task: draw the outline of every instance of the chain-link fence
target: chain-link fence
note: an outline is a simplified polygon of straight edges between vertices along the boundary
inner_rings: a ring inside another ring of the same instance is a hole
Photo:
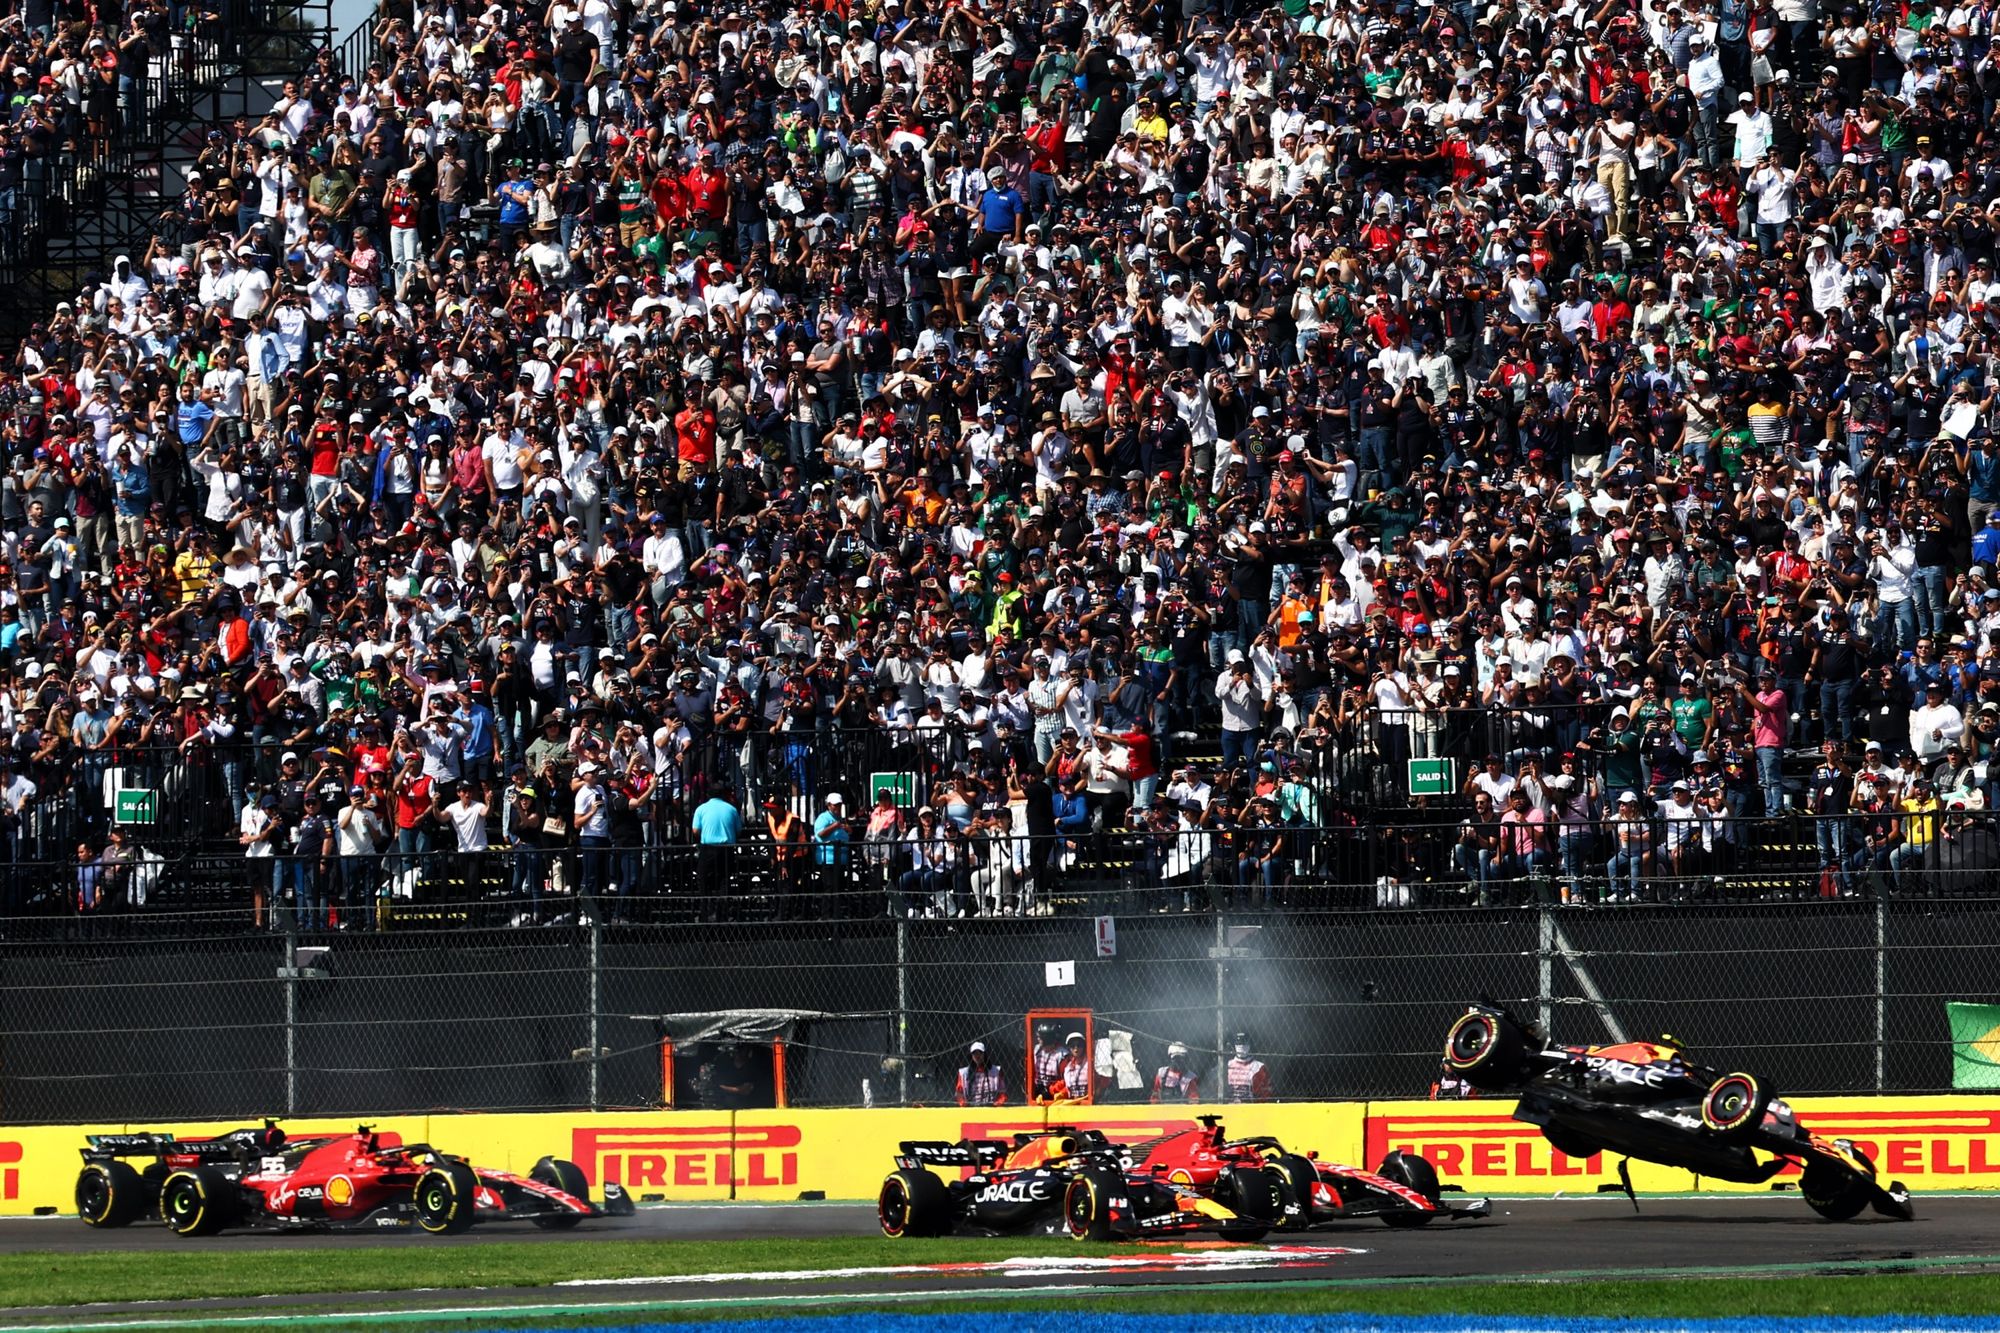
[[[1171,1041],[1185,1042],[1208,1075],[1240,1031],[1273,1069],[1279,1097],[1423,1096],[1434,1075],[1444,1028],[1465,1000],[1486,995],[1547,1019],[1558,1040],[1581,1044],[1672,1033],[1718,1064],[1755,1070],[1786,1092],[1948,1089],[1953,1065],[1945,1000],[1999,1001],[2000,898],[1872,899],[1791,902],[1234,913],[1131,912],[1095,918],[701,922],[308,935],[280,932],[215,936],[178,916],[138,916],[114,936],[76,932],[0,943],[0,1119],[14,1123],[253,1115],[655,1106],[700,1095],[674,1080],[663,1042],[680,1016],[727,1011],[790,1011],[784,1085],[791,1106],[946,1102],[968,1043],[985,1040],[1018,1096],[1033,1012],[1087,1010],[1096,1036],[1127,1032],[1137,1070],[1148,1082]],[[1146,1090],[1111,1086],[1104,1097],[1141,1099]]]

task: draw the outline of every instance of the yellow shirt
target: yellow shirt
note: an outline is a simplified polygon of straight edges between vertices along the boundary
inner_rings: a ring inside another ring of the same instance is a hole
[[[182,603],[191,603],[201,595],[214,566],[214,558],[192,551],[184,551],[175,559],[174,572],[181,585]]]
[[[1903,834],[1906,844],[1917,847],[1925,846],[1936,834],[1936,817],[1943,807],[1934,796],[1925,798],[1907,797],[1898,804],[1907,816],[1903,822]]]

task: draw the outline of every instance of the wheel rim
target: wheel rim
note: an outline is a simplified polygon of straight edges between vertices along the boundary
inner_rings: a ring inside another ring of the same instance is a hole
[[[1452,1034],[1448,1053],[1453,1063],[1462,1066],[1474,1064],[1491,1048],[1496,1035],[1495,1022],[1487,1015],[1471,1015],[1461,1021]]]
[[[108,1214],[112,1191],[103,1171],[92,1170],[84,1174],[77,1187],[77,1201],[80,1214],[88,1220],[100,1220]]]
[[[908,1200],[902,1181],[892,1178],[884,1184],[879,1203],[880,1219],[885,1232],[892,1235],[900,1235],[907,1227],[909,1211]]]
[[[1737,1128],[1747,1119],[1754,1103],[1754,1096],[1747,1079],[1732,1078],[1721,1081],[1712,1091],[1709,1100],[1710,1120],[1721,1128]]]
[[[176,1184],[169,1193],[167,1207],[172,1220],[180,1224],[190,1223],[199,1216],[200,1201],[194,1188],[184,1181]]]
[[[1093,1209],[1093,1195],[1091,1183],[1086,1180],[1077,1180],[1069,1189],[1067,1209],[1069,1226],[1073,1235],[1080,1238],[1087,1236],[1091,1225]]]
[[[426,1210],[437,1216],[442,1216],[449,1208],[450,1196],[441,1182],[434,1180],[427,1186],[424,1203]]]

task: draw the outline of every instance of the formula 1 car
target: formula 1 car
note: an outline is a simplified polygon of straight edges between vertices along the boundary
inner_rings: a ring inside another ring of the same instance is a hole
[[[177,1234],[202,1237],[233,1227],[276,1229],[361,1230],[416,1228],[435,1234],[459,1233],[477,1222],[527,1220],[544,1229],[565,1229],[587,1218],[631,1215],[635,1208],[619,1185],[606,1184],[603,1204],[592,1204],[582,1171],[572,1163],[544,1156],[526,1177],[479,1167],[425,1145],[404,1145],[398,1135],[359,1128],[354,1134],[290,1138],[272,1122],[261,1128],[247,1128],[200,1140],[150,1132],[88,1136],[74,1195],[78,1214],[90,1226],[112,1228],[155,1217]],[[127,1158],[151,1158],[143,1168],[135,1168]]]
[[[1256,1241],[1277,1223],[1280,1204],[1275,1181],[1267,1181],[1262,1213],[1240,1212],[1188,1185],[1128,1168],[1129,1153],[1096,1131],[1060,1128],[1016,1135],[1012,1144],[986,1140],[901,1143],[894,1171],[884,1179],[877,1199],[882,1232],[891,1238],[971,1234],[1067,1234],[1079,1240],[1106,1240],[1209,1231],[1229,1240]],[[947,1182],[929,1168],[964,1169],[964,1178]]]
[[[1915,1212],[1902,1182],[1881,1186],[1873,1160],[1851,1141],[1814,1135],[1798,1122],[1791,1108],[1752,1074],[1717,1071],[1691,1060],[1674,1037],[1604,1046],[1554,1047],[1534,1025],[1523,1023],[1498,1005],[1473,1005],[1452,1025],[1445,1044],[1444,1067],[1482,1091],[1519,1095],[1515,1118],[1538,1126],[1555,1151],[1576,1159],[1607,1151],[1684,1169],[1719,1180],[1762,1184],[1793,1163],[1803,1168],[1799,1189],[1811,1209],[1829,1220],[1847,1220],[1869,1208],[1886,1217],[1912,1221]],[[1622,1161],[1619,1174],[1630,1196],[1629,1172]]]
[[[1201,1116],[1201,1126],[1131,1147],[1137,1172],[1163,1176],[1170,1182],[1190,1186],[1239,1210],[1257,1214],[1265,1212],[1275,1189],[1277,1228],[1298,1231],[1338,1221],[1379,1217],[1390,1228],[1418,1228],[1439,1217],[1455,1220],[1487,1217],[1491,1209],[1486,1199],[1448,1204],[1433,1164],[1418,1155],[1391,1151],[1376,1171],[1319,1161],[1315,1157],[1289,1151],[1274,1137],[1227,1140],[1218,1116]]]

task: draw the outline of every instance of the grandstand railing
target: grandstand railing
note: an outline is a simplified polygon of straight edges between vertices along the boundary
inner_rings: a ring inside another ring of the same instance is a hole
[[[108,862],[90,842],[63,849],[17,832],[13,860],[0,862],[0,910],[52,929],[140,930],[147,915],[170,911],[215,932],[284,928],[362,930],[524,927],[555,923],[966,918],[1461,907],[1950,899],[1986,893],[2000,870],[2000,816],[1981,810],[1790,818],[1649,819],[1633,829],[1606,821],[1548,826],[1525,854],[1516,829],[1500,826],[1498,844],[1461,822],[1254,823],[1185,828],[1128,826],[1114,814],[1049,837],[904,819],[912,831],[868,839],[866,809],[854,811],[852,841],[777,843],[765,835],[761,813],[750,811],[738,844],[703,847],[644,826],[602,846],[548,833],[540,815],[528,846],[459,850],[447,824],[399,834],[390,851],[351,856],[246,855],[243,850],[176,852],[148,846],[138,827]],[[496,825],[489,840],[505,845],[510,834]]]
[[[1559,772],[1564,752],[1576,752],[1579,776],[1608,776],[1594,734],[1604,721],[1605,705],[1563,709],[1450,709],[1429,729],[1415,734],[1399,715],[1368,715],[1286,731],[1276,727],[1257,744],[1251,759],[1306,787],[1320,822],[1389,820],[1400,826],[1454,818],[1473,804],[1466,783],[1494,755],[1514,774],[1530,759],[1540,761],[1544,775]],[[685,830],[685,811],[711,793],[720,793],[747,810],[773,798],[811,817],[833,791],[843,793],[851,809],[864,808],[882,784],[920,805],[938,802],[958,774],[994,745],[953,723],[920,723],[909,729],[823,727],[726,733],[699,730],[666,764],[658,807],[662,842]],[[280,758],[293,744],[283,736],[253,732],[253,739],[229,746],[119,746],[89,754],[67,753],[31,772],[61,828],[87,828],[108,823],[118,787],[148,789],[187,817],[141,831],[150,845],[180,851],[225,850],[235,845],[237,811],[246,797],[281,777]],[[1162,737],[1162,785],[1188,761],[1214,768],[1221,745],[1213,729]],[[1429,795],[1411,797],[1410,760],[1450,760],[1449,782]],[[513,723],[497,779],[540,733],[524,715]],[[1671,774],[1641,752],[1635,786],[1663,795]],[[1732,815],[1762,808],[1746,774],[1733,780]],[[1784,778],[1788,802],[1802,805],[1805,757],[1796,757]],[[1047,737],[1021,737],[1038,758]]]

